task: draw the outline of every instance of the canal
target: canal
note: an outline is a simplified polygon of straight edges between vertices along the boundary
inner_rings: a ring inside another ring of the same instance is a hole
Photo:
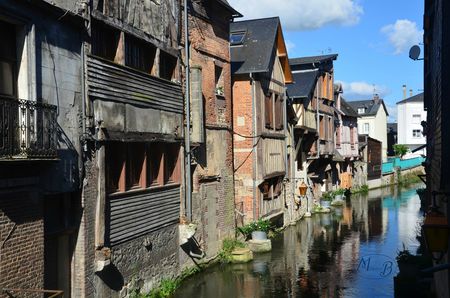
[[[355,195],[348,199],[345,205],[337,208],[333,214],[316,214],[312,217],[299,221],[297,225],[289,227],[272,240],[273,251],[262,254],[256,254],[252,262],[244,264],[215,265],[184,281],[174,296],[181,297],[295,297],[393,297],[394,293],[393,278],[398,272],[395,258],[398,251],[405,247],[415,254],[419,244],[416,238],[421,222],[420,202],[415,190],[422,185],[416,185],[409,188],[389,188],[370,191],[368,195]]]

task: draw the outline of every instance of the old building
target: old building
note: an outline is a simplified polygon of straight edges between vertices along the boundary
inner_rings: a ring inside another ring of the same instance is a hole
[[[246,222],[262,217],[282,217],[285,208],[284,199],[284,179],[286,175],[287,166],[286,145],[286,84],[293,82],[288,60],[287,52],[279,17],[263,19],[251,20],[231,23],[230,30],[232,73],[234,140],[234,155],[236,200],[237,208],[242,215],[242,222]]]
[[[448,99],[450,95],[450,85],[446,83],[450,75],[450,30],[450,2],[439,0],[434,1],[426,0],[424,14],[424,107],[427,111],[427,119],[424,131],[426,135],[427,153],[425,165],[427,190],[430,196],[432,191],[437,191],[436,202],[441,211],[447,215],[450,214],[450,204],[447,203],[450,190],[450,154],[450,116],[450,103]],[[440,270],[434,274],[435,286],[438,297],[449,297],[449,270]],[[450,257],[447,251],[441,264],[448,263]]]
[[[221,241],[225,238],[234,237],[235,222],[233,148],[232,102],[231,83],[231,68],[229,46],[229,23],[232,18],[242,16],[224,0],[206,1],[191,2],[189,22],[190,57],[191,79],[191,117],[192,129],[191,138],[193,162],[190,167],[194,169],[193,173],[192,206],[192,221],[197,227],[196,238],[207,257],[215,256],[221,248]]]
[[[37,291],[37,295],[43,295],[42,290],[60,290],[70,297],[75,261],[75,243],[78,237],[81,207],[80,194],[80,179],[82,175],[82,153],[80,139],[82,132],[83,66],[82,47],[86,7],[82,2],[73,5],[61,0],[57,6],[47,1],[0,1],[0,30],[2,37],[0,45],[0,290],[0,296],[23,297],[32,295],[29,291]]]
[[[332,189],[339,179],[335,162],[343,160],[336,151],[334,142],[336,113],[335,112],[334,89],[333,85],[334,77],[333,61],[337,59],[337,53],[328,55],[305,57],[290,59],[289,62],[296,81],[289,90],[289,96],[294,99],[294,108],[297,112],[299,120],[296,134],[295,147],[297,151],[296,159],[297,167],[296,178],[308,178],[306,182],[311,187],[316,198],[320,197],[321,191],[327,191]]]
[[[358,119],[358,115],[342,96],[343,90],[340,84],[335,86],[335,98],[337,115],[335,143],[336,149],[341,156],[343,160],[339,165],[340,186],[347,189],[352,188],[352,178],[359,169],[355,168],[354,162],[359,159],[358,125],[357,123]]]
[[[398,144],[402,144],[407,146],[412,151],[419,148],[417,153],[426,154],[426,149],[419,149],[426,143],[426,139],[422,132],[423,128],[421,124],[423,120],[425,122],[427,113],[424,109],[424,100],[423,93],[421,93],[416,95],[406,98],[401,101],[397,102],[397,115],[398,119],[397,123],[398,129],[397,131],[398,135]]]
[[[182,188],[182,153],[184,104],[180,74],[180,6],[177,0],[156,2],[138,1],[128,5],[124,2],[106,1],[93,1],[89,21],[89,38],[85,46],[86,98],[85,104],[86,130],[84,135],[85,147],[85,171],[82,194],[83,213],[75,255],[80,258],[76,268],[77,279],[72,291],[75,297],[91,296],[108,297],[136,288],[147,291],[163,278],[176,275],[179,271],[178,229]]]
[[[387,161],[387,120],[388,112],[383,100],[376,93],[372,99],[367,100],[353,101],[348,101],[349,105],[357,112],[359,116],[358,121],[358,134],[366,134],[373,138],[378,140],[382,142],[382,151],[383,161]]]
[[[375,188],[380,187],[381,183],[382,167],[382,142],[367,135],[359,135],[359,148],[361,156],[361,161],[355,164],[360,167],[361,167],[364,174],[361,180],[357,182],[360,186],[366,184],[371,188]]]

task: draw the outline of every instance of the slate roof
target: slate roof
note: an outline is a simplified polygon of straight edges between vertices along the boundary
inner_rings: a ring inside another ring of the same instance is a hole
[[[323,62],[329,60],[336,60],[338,54],[331,54],[327,55],[313,56],[304,57],[289,59],[289,64],[292,65],[310,64],[312,63]]]
[[[293,78],[294,82],[288,86],[288,90],[287,91],[290,98],[308,98],[315,86],[317,77],[319,73],[318,69],[311,71],[305,71],[301,72],[293,73]]]
[[[273,17],[271,18],[248,20],[230,23],[230,34],[234,32],[246,32],[242,45],[235,46],[231,46],[230,50],[232,65],[232,74],[242,74],[264,72],[269,72],[275,57],[275,46],[277,33],[280,22],[279,17]]]
[[[383,100],[381,98],[377,101],[371,99],[369,100],[350,101],[346,102],[356,111],[358,111],[358,108],[366,108],[365,113],[359,114],[358,112],[358,116],[362,117],[367,116],[375,116],[381,106],[383,107],[386,113],[386,115],[389,115],[386,107]]]
[[[408,102],[424,102],[424,92],[417,94],[411,97],[405,99],[401,101],[397,102],[397,104],[402,104]]]
[[[233,17],[243,17],[243,15],[237,11],[229,4],[227,0],[216,0],[221,4],[231,12],[232,12]]]
[[[351,117],[359,117],[358,113],[351,107],[343,97],[341,97],[341,111],[344,112],[345,115]]]

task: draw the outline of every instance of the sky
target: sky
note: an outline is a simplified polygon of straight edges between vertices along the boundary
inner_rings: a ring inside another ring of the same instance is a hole
[[[384,100],[390,115],[388,121],[395,122],[397,113],[396,102],[403,99],[402,85],[407,85],[407,97],[411,88],[414,95],[423,91],[423,61],[414,61],[409,58],[409,50],[412,45],[418,44],[423,52],[423,0],[259,0],[228,0],[230,4],[244,16],[241,20],[279,16],[280,18],[289,58],[337,53],[338,57],[334,64],[335,81],[343,83],[344,96],[347,100],[370,99],[376,92]]]

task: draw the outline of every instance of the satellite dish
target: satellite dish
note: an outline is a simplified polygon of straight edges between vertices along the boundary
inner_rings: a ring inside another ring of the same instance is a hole
[[[419,46],[417,45],[415,45],[411,47],[409,53],[409,57],[413,60],[420,60],[419,58],[421,50]]]

